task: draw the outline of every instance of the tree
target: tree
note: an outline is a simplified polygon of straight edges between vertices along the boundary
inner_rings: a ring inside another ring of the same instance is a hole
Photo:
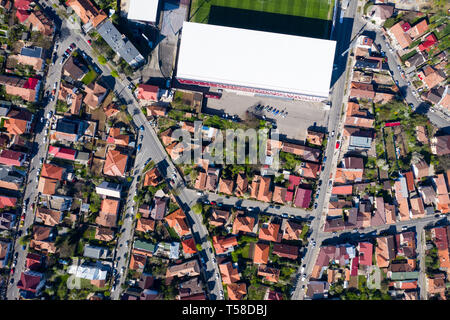
[[[105,57],[101,55],[99,57],[98,55],[98,60],[101,65],[105,65],[107,61]]]
[[[116,78],[120,77],[119,76],[118,72],[116,70],[112,70],[111,72],[111,76],[112,76]]]
[[[202,214],[203,210],[203,205],[199,202],[192,206],[192,208],[193,212],[197,214]]]

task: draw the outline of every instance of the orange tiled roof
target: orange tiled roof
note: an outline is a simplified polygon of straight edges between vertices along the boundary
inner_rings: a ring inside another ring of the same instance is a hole
[[[230,300],[243,300],[244,297],[247,293],[246,283],[233,283],[227,285],[227,290],[228,296]]]
[[[240,232],[246,232],[250,233],[253,232],[253,229],[255,225],[255,218],[248,216],[242,215],[238,215],[235,219],[233,223],[233,228],[231,233],[236,234]]]
[[[259,230],[259,239],[264,240],[275,242],[278,242],[279,240],[278,238],[280,226],[279,224],[271,223],[266,224],[268,225],[263,225]]]
[[[258,242],[254,246],[254,250],[253,263],[258,264],[267,264],[269,256],[270,246],[266,244]]]
[[[41,176],[39,180],[38,187],[38,191],[45,195],[54,195],[56,192],[57,180],[43,177]]]
[[[105,175],[114,176],[119,176],[123,177],[125,175],[125,171],[128,158],[127,154],[122,154],[120,151],[109,149],[106,156],[106,160],[104,165],[103,172]]]
[[[62,178],[62,176],[65,170],[64,168],[51,164],[44,163],[42,167],[42,171],[41,176],[48,178],[59,180],[63,179]]]
[[[136,231],[144,232],[149,232],[154,231],[155,227],[155,220],[148,218],[141,218],[137,220]]]
[[[224,193],[230,195],[234,194],[233,193],[234,185],[234,181],[230,179],[226,179],[220,178],[219,183],[219,193]]]
[[[170,227],[174,228],[178,235],[181,237],[190,233],[190,229],[186,223],[186,216],[182,209],[180,208],[165,217],[166,222],[167,222]]]
[[[237,268],[234,267],[231,262],[220,264],[219,263],[219,268],[222,278],[223,283],[228,284],[230,284],[236,282],[240,280],[240,277]]]

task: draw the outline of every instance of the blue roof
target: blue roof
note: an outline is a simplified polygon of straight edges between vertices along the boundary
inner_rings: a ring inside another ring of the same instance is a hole
[[[21,55],[30,57],[41,58],[42,56],[42,48],[38,47],[23,47],[21,50]]]

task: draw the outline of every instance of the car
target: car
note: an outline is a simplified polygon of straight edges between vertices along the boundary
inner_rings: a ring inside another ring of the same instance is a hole
[[[301,281],[305,281],[306,279],[306,277],[304,276],[302,276]]]
[[[446,214],[440,214],[441,219],[442,218],[446,217]]]
[[[74,43],[73,42],[70,46],[70,47],[72,50],[76,48],[76,44]]]
[[[408,105],[412,110],[414,107],[415,106],[411,103],[409,103]]]
[[[44,161],[44,158],[41,158],[40,161],[40,165],[42,165]]]
[[[12,284],[14,283],[14,278],[11,278],[9,283]]]
[[[325,163],[327,159],[326,155],[323,159],[323,163]]]
[[[137,151],[141,151],[140,150],[142,146],[142,144],[139,144],[137,148]]]
[[[128,86],[128,89],[132,90],[134,87],[134,85],[130,83]]]
[[[90,46],[92,43],[91,39],[88,39],[87,42]]]
[[[340,141],[337,141],[336,144],[336,149],[339,149],[340,145]]]
[[[398,80],[395,80],[395,83],[398,87],[399,85],[399,84]]]
[[[11,275],[14,274],[15,270],[15,267],[14,267],[12,268],[11,269],[10,275],[11,273]]]
[[[401,70],[401,66],[399,65],[397,65],[398,70]]]
[[[337,235],[337,232],[336,231],[331,234],[333,235]]]
[[[440,214],[437,214],[433,217],[438,218],[440,217]]]
[[[203,192],[199,191],[197,191],[197,195],[202,196],[203,194]]]
[[[334,137],[335,133],[334,129],[331,133],[331,137]]]
[[[401,230],[404,231],[408,229],[408,226],[402,226]]]
[[[319,193],[317,193],[315,197],[315,199],[318,199],[319,195]]]
[[[328,184],[329,186],[330,187],[331,187],[333,182],[332,181],[331,179]]]
[[[140,131],[144,131],[144,125],[141,125],[139,129]]]
[[[66,53],[68,57],[69,56],[71,52],[70,49],[67,49],[65,52],[65,55]]]
[[[120,272],[121,276],[124,272],[125,270],[125,267],[122,267]]]
[[[211,201],[210,204],[215,206],[216,204],[217,206],[217,202],[215,201]]]
[[[314,205],[314,209],[317,209],[318,205],[318,203],[315,203]]]
[[[304,272],[306,265],[303,265],[301,268],[300,272],[301,274],[304,273]]]

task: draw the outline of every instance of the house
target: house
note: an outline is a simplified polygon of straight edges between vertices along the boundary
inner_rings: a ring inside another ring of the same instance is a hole
[[[316,163],[307,162],[303,162],[299,171],[300,176],[307,178],[314,179],[316,179],[318,174],[321,167],[321,165]]]
[[[34,253],[27,253],[25,265],[26,269],[31,270],[35,270],[33,271],[39,270],[44,263],[44,256]]]
[[[155,253],[157,246],[151,242],[147,241],[141,240],[136,239],[133,244],[133,251],[132,249],[133,254],[138,254],[149,257],[152,257]]]
[[[421,97],[425,100],[431,103],[431,104],[438,105],[443,98],[445,94],[446,88],[442,86],[437,86],[426,92],[421,94]]]
[[[121,198],[121,195],[122,185],[111,182],[103,181],[100,185],[96,186],[96,193],[104,197],[111,197],[119,199]]]
[[[437,70],[430,66],[431,65],[426,65],[417,75],[421,81],[422,80],[428,89],[431,89],[440,84],[446,80],[446,76],[445,75],[441,70]]]
[[[419,159],[419,160],[411,165],[414,175],[415,179],[419,180],[425,177],[427,177],[431,175],[431,172],[430,167],[423,159]]]
[[[442,275],[437,275],[432,278],[427,278],[427,292],[431,295],[438,295],[441,300],[446,300],[446,295],[445,297],[446,288],[445,277],[442,273]]]
[[[9,207],[15,207],[17,202],[17,198],[13,197],[3,196],[0,195],[0,209],[6,208]]]
[[[182,209],[180,208],[168,215],[164,218],[168,225],[175,230],[177,234],[181,237],[186,236],[184,235],[190,234],[190,229],[187,224],[186,221],[186,216]]]
[[[12,69],[16,67],[16,64],[31,66],[37,72],[42,70],[45,64],[43,57],[43,49],[40,47],[22,47],[20,54],[16,55],[12,55],[8,57],[7,65]]]
[[[181,243],[182,245],[184,254],[188,255],[197,253],[197,250],[194,238],[191,237],[191,238],[184,239]]]
[[[388,267],[391,260],[395,258],[395,247],[394,236],[386,236],[382,237],[376,237],[377,245],[375,249],[375,256],[378,268],[384,268]]]
[[[17,288],[19,289],[21,296],[25,298],[25,299],[34,298],[39,295],[44,286],[45,282],[44,274],[30,270],[22,272],[19,280],[17,283]]]
[[[210,167],[207,171],[206,182],[205,189],[208,191],[215,192],[215,190],[216,190],[219,177],[219,169],[214,168]]]
[[[219,270],[221,274],[222,280],[223,283],[228,285],[229,284],[234,283],[240,281],[240,276],[236,266],[235,266],[230,262],[226,262],[228,263],[223,263],[219,264]]]
[[[328,297],[329,283],[325,281],[309,281],[308,285],[307,285],[305,297],[307,299],[322,299]]]
[[[358,254],[359,260],[359,264],[363,266],[370,266],[372,265],[373,251],[373,244],[369,242],[361,242],[359,243],[358,244],[358,248],[359,256]]]
[[[6,149],[2,149],[0,153],[0,164],[6,165],[9,166],[15,166],[22,167],[26,159],[26,154],[21,152]]]
[[[375,203],[376,205],[376,209],[372,218],[371,219],[371,226],[378,226],[386,224],[386,216],[384,206],[384,199],[381,197],[377,197]]]
[[[425,34],[425,33],[428,29],[428,24],[426,19],[422,19],[422,20],[415,24],[412,28],[407,31],[413,40],[415,40]]]
[[[120,109],[118,109],[118,107],[114,104],[112,103],[108,105],[103,107],[103,109],[107,118],[115,117],[119,112],[120,114]]]
[[[168,267],[166,273],[166,278],[173,277],[180,277],[180,278],[187,275],[192,277],[200,275],[200,267],[198,262],[197,259],[195,259],[179,264],[173,265]],[[220,269],[220,264],[219,267]]]
[[[238,197],[242,197],[247,192],[248,184],[248,180],[245,174],[240,173],[237,175],[236,182],[235,195]]]
[[[350,136],[349,143],[349,150],[354,150],[363,149],[361,150],[369,149],[371,148],[373,139],[372,138],[370,132],[360,131],[356,133],[355,133]]]
[[[22,23],[28,18],[29,14],[28,11],[30,8],[31,0],[18,0],[14,1],[14,6],[17,10],[16,11],[16,17],[20,20],[18,21]]]
[[[232,284],[227,284],[227,288],[228,298],[231,300],[243,300],[244,297],[247,293],[247,288],[245,283],[230,283]]]
[[[84,247],[83,256],[86,257],[94,259],[104,259],[107,255],[108,257],[109,249],[106,247],[102,247],[89,245],[85,245]]]
[[[147,256],[135,253],[132,251],[129,264],[129,268],[132,270],[136,270],[140,272],[142,272],[144,269],[146,264]]]
[[[418,52],[409,58],[404,62],[407,67],[410,68],[414,67],[417,68],[423,64],[424,62],[425,64],[426,59],[422,53],[420,52]]]
[[[118,200],[112,199],[103,199],[101,203],[101,206],[99,214],[95,221],[98,225],[106,227],[116,227],[117,225],[117,218],[119,211],[120,202]]]
[[[195,277],[190,279],[179,284],[178,288],[179,292],[179,296],[177,298],[181,300],[205,300],[205,294],[204,292],[202,283],[199,277]]]
[[[145,232],[153,232],[155,228],[155,220],[141,217],[141,218],[137,220],[136,231],[147,233]]]
[[[224,226],[224,225],[228,224],[230,216],[230,212],[225,210],[221,210],[216,208],[212,208],[212,212],[211,216],[209,220],[209,224],[216,227]]]
[[[415,196],[410,198],[411,210],[411,218],[414,219],[421,218],[425,217],[425,211],[423,202],[421,197],[419,196]]]
[[[126,36],[121,34],[116,28],[111,21],[107,19],[97,27],[97,31],[100,35],[108,44],[116,54],[125,60],[131,67],[136,68],[145,62],[144,58],[139,52],[136,48]]]
[[[219,193],[223,193],[229,195],[233,195],[234,183],[235,182],[231,179],[226,179],[220,178],[218,187],[219,189]]]
[[[450,135],[443,135],[441,136],[436,136],[431,139],[431,152],[436,155],[441,156],[445,155],[450,154]]]
[[[276,203],[284,204],[285,202],[287,190],[287,188],[278,186],[275,186],[274,188],[272,201]]]
[[[52,164],[44,163],[42,167],[41,176],[52,179],[59,180],[59,181],[62,180],[63,175],[66,169]]]
[[[155,102],[159,101],[159,93],[160,91],[158,86],[151,85],[145,84],[140,84],[138,87],[138,93],[137,98],[140,100],[146,101]]]
[[[53,231],[53,227],[34,224],[32,233],[33,237],[30,242],[30,248],[35,250],[40,251],[51,253],[55,253],[57,249],[55,245],[54,240],[55,235]]]
[[[281,227],[283,234],[283,239],[286,240],[300,240],[303,231],[302,225],[296,223],[291,220],[283,220],[282,226]]]
[[[394,11],[394,7],[395,6],[391,5],[375,4],[377,5],[373,5],[369,8],[368,13],[367,13],[371,20],[375,21],[376,24],[381,25],[385,22],[384,21],[392,16]]]
[[[280,273],[280,269],[266,266],[268,265],[263,264],[261,265],[259,265],[258,268],[257,275],[260,276],[264,277],[264,280],[271,282],[276,283],[279,281]]]
[[[425,51],[429,52],[432,46],[436,44],[438,41],[434,33],[430,33],[425,39],[418,47],[420,51]]]
[[[314,145],[321,146],[322,146],[322,143],[325,136],[325,134],[320,132],[316,132],[311,130],[307,130],[307,132],[306,141]]]
[[[280,257],[290,259],[295,261],[298,257],[299,248],[296,246],[289,245],[285,244],[275,243],[273,246],[272,254],[274,254]]]
[[[335,176],[335,183],[343,183],[341,184],[352,182],[361,182],[363,176],[364,170],[363,159],[354,157],[345,157],[343,163],[344,168],[337,168]]]
[[[166,212],[169,199],[164,197],[155,197],[154,200],[154,204],[152,209],[150,213],[151,218],[155,220],[163,220],[164,216]]]
[[[130,138],[128,134],[122,134],[121,132],[121,128],[110,128],[108,136],[106,140],[107,143],[123,146],[128,146]]]
[[[25,79],[18,77],[14,76],[0,75],[0,85],[4,85],[7,94],[20,97],[24,100],[30,102],[35,102],[38,100],[38,96],[41,83],[40,79],[32,78]]]
[[[103,21],[107,18],[107,15],[102,11],[96,8],[94,4],[89,0],[67,0],[66,3],[67,6],[72,8],[74,12],[78,15],[83,23],[95,28]]]
[[[233,247],[238,245],[237,237],[235,236],[226,236],[228,237],[220,236],[212,236],[212,241],[216,254],[226,254],[232,251],[233,251]]]
[[[27,25],[34,31],[38,31],[42,34],[46,36],[52,37],[55,30],[55,27],[53,21],[46,16],[41,10],[36,10],[31,12],[27,19],[26,24]]]
[[[143,186],[146,187],[150,186],[155,187],[159,184],[160,180],[160,175],[158,169],[155,167],[145,172],[143,181]]]
[[[3,212],[1,213],[0,214],[0,230],[9,230],[13,229],[16,223],[16,215],[11,213]]]
[[[107,153],[106,156],[106,160],[103,169],[103,174],[110,176],[125,177],[125,173],[128,159],[128,155],[124,154],[123,155],[120,151],[109,148]]]
[[[253,263],[256,264],[266,264],[268,263],[270,247],[269,245],[264,243],[259,242],[254,244],[253,249],[254,247],[253,254]]]
[[[64,216],[62,212],[61,211],[53,210],[46,208],[41,207],[37,207],[36,212],[36,217],[37,221],[42,223],[45,225],[49,226],[53,226],[57,225],[62,222]]]
[[[168,112],[168,108],[161,106],[155,105],[151,105],[146,107],[147,112],[147,116],[156,116],[163,117],[167,116]]]
[[[96,81],[96,82],[88,84],[90,85],[85,86],[85,89],[86,95],[84,99],[84,103],[90,108],[92,109],[96,109],[103,101],[106,97],[108,93],[108,89],[107,89],[101,85]]]
[[[435,191],[432,186],[419,186],[418,190],[421,197],[422,197],[424,204],[428,205],[432,205],[435,201],[437,197],[437,195]]]
[[[174,142],[176,140],[172,137],[173,129],[171,128],[168,129],[160,133],[160,137],[162,141],[164,146],[167,146]]]
[[[311,200],[312,190],[298,187],[296,193],[294,202],[294,206],[302,208],[307,208],[310,206]]]
[[[436,191],[434,201],[436,204],[436,209],[442,212],[443,213],[449,213],[450,211],[450,199],[447,187],[444,176],[443,174],[439,174],[435,177],[433,177],[433,184],[434,188]]]
[[[375,71],[380,71],[382,68],[382,58],[377,59],[376,57],[369,57],[371,58],[363,57],[357,57],[354,66],[354,68],[361,69],[366,70],[364,69]]]
[[[232,234],[237,234],[241,232],[244,233],[254,233],[254,230],[256,226],[257,228],[256,222],[254,217],[248,215],[244,215],[243,213],[237,215],[233,223]]]
[[[108,242],[113,240],[114,238],[114,231],[108,228],[100,227],[95,227],[95,238],[96,240]]]
[[[347,107],[346,119],[344,124],[347,126],[351,126],[367,128],[374,128],[374,119],[369,113],[367,109],[361,109],[359,104],[352,102],[348,102]]]
[[[388,34],[394,39],[396,43],[398,48],[404,49],[408,47],[412,42],[413,41],[411,37],[407,32],[411,28],[408,22],[400,21],[388,30]]]
[[[343,185],[339,186],[333,186],[332,189],[332,195],[351,195],[353,192],[353,186],[351,185]]]
[[[302,145],[292,143],[282,142],[281,150],[284,152],[290,153],[298,156],[302,158],[303,160],[308,161],[317,162],[319,161],[320,153],[321,153],[320,149],[307,147]],[[268,150],[273,143],[272,140],[268,139]]]
[[[11,250],[11,242],[1,241],[0,242],[0,268],[6,268],[7,266],[8,261],[10,252]]]
[[[56,140],[62,141],[77,142],[83,134],[85,127],[85,122],[74,119],[65,118],[61,118],[57,120],[55,133],[53,138]]]
[[[281,240],[281,234],[279,233],[280,227],[280,225],[275,223],[263,223],[259,230],[259,239],[262,240],[270,241],[275,242],[280,242]]]
[[[373,86],[373,85],[365,83],[357,82],[353,82],[352,80],[351,85],[351,87],[349,95],[350,98],[356,98],[373,100],[375,97],[375,92]]]
[[[75,276],[73,277],[89,280],[91,284],[97,287],[104,287],[106,284],[107,275],[110,268],[109,266],[101,263],[98,260],[96,264],[85,263],[81,265],[71,265],[66,272]]]
[[[63,69],[63,75],[67,76],[73,79],[73,81],[80,81],[83,77],[88,71],[87,67],[81,64],[77,58],[75,58],[71,55],[64,64]]]

